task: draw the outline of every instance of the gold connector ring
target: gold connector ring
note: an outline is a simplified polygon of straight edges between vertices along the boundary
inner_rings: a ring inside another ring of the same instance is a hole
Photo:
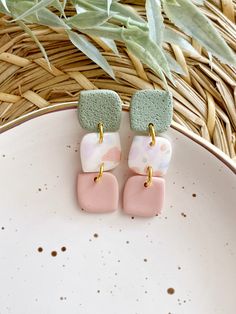
[[[103,142],[104,134],[103,127],[103,123],[99,123],[98,125],[99,137],[99,143],[101,144]]]
[[[150,146],[154,146],[156,142],[156,139],[154,126],[151,122],[148,127],[149,127],[149,134],[151,137],[151,139]]]
[[[94,178],[94,181],[97,183],[102,177],[104,170],[104,163],[102,163],[100,167],[98,175]]]
[[[147,179],[145,183],[144,184],[145,187],[147,187],[151,186],[152,182],[153,172],[153,170],[151,166],[148,166],[147,171],[148,175],[147,173]]]

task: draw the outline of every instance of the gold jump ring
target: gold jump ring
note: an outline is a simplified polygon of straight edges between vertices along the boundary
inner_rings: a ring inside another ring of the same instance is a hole
[[[148,166],[147,170],[147,174],[148,173],[146,182],[144,184],[145,187],[147,187],[151,186],[152,182],[153,172],[153,170],[151,166]]]
[[[102,177],[104,170],[104,163],[102,163],[100,167],[98,175],[94,178],[94,181],[97,183]]]
[[[151,139],[150,146],[154,146],[156,142],[155,131],[154,126],[151,122],[148,127],[149,127],[149,134],[151,137]]]
[[[103,123],[99,123],[98,125],[99,137],[99,143],[101,144],[103,141],[104,136]]]

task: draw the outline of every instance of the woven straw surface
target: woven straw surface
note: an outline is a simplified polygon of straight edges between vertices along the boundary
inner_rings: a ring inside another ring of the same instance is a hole
[[[116,80],[113,80],[101,69],[73,46],[61,30],[33,25],[29,25],[46,49],[53,69],[49,69],[39,50],[34,42],[15,23],[7,24],[4,19],[0,17],[0,126],[32,111],[57,103],[77,100],[81,89],[111,89],[119,93],[125,105],[129,105],[130,98],[136,90],[141,89],[163,88],[162,82],[150,69],[142,65],[132,54],[127,51],[122,43],[117,43],[121,56],[114,55],[105,44],[97,38],[90,38],[99,48],[112,66],[116,75]],[[166,47],[187,72],[185,77],[175,74],[176,86],[169,85],[174,97],[174,120],[178,123],[210,141],[232,158],[235,158],[236,126],[236,70],[215,60],[210,63],[206,53],[198,43],[184,35],[201,55],[197,59],[182,51],[175,45],[166,45]],[[236,0],[212,0],[205,2],[205,7],[201,9],[213,22],[232,49],[236,51],[236,31],[235,22]],[[144,0],[128,0],[124,2],[131,4],[141,15],[145,15]],[[70,15],[70,7],[66,12]]]

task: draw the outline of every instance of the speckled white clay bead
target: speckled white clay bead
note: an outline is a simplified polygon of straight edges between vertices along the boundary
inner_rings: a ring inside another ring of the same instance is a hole
[[[104,163],[104,172],[115,168],[119,164],[121,157],[121,147],[119,133],[104,133],[103,143],[99,143],[99,133],[87,133],[83,138],[80,145],[80,151],[82,168],[84,172],[98,172],[102,163]]]
[[[129,168],[138,174],[145,175],[147,174],[147,167],[150,166],[153,168],[153,176],[164,176],[167,172],[171,157],[172,153],[171,143],[166,138],[160,137],[156,137],[156,142],[154,146],[150,146],[151,138],[148,136],[135,136],[131,145],[128,161]]]

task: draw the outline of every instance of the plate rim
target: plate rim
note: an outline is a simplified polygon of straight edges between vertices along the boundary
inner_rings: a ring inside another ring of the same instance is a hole
[[[236,163],[228,156],[218,148],[203,138],[199,136],[173,121],[172,122],[170,127],[181,133],[198,144],[204,148],[213,155],[232,171],[236,175]],[[2,126],[0,126],[0,134],[1,134],[30,120],[39,117],[43,115],[60,111],[65,110],[76,109],[78,105],[77,102],[66,102],[62,103],[59,103],[46,107],[37,110],[26,114],[9,122]],[[129,111],[129,109],[127,106],[123,106],[122,110]]]

